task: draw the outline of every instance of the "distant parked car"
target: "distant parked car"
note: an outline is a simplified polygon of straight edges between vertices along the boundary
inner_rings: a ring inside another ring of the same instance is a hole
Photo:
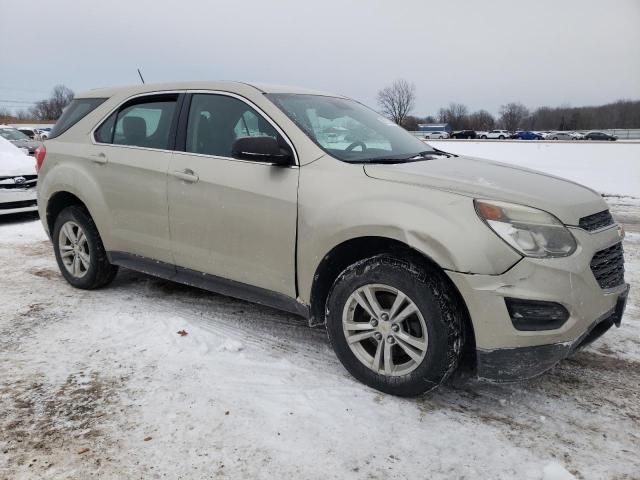
[[[522,140],[540,140],[544,137],[534,132],[530,131],[517,131],[511,138]]]
[[[479,138],[486,139],[498,139],[502,140],[505,139],[510,138],[511,134],[509,131],[505,130],[492,130],[488,132],[482,132],[482,134]]]
[[[0,137],[0,215],[33,211],[37,211],[37,198],[36,187],[37,177],[34,159],[26,154],[3,137]]]
[[[24,127],[16,127],[17,131],[18,130],[27,136],[32,140],[40,140],[40,135],[38,130],[34,128]]]
[[[585,134],[581,132],[571,132],[570,134],[574,140],[584,140],[585,138]]]
[[[41,140],[46,140],[50,134],[51,128],[47,127],[46,128],[42,128],[38,129],[38,130],[40,137]]]
[[[616,141],[618,137],[604,133],[602,132],[592,131],[587,133],[584,137],[587,140],[611,141]]]
[[[474,130],[459,130],[461,131],[456,131],[451,134],[451,138],[462,139],[474,139],[478,136]]]
[[[35,151],[42,143],[42,142],[30,139],[27,135],[16,129],[12,127],[0,125],[0,136],[14,144],[17,147],[26,149],[29,153],[29,155],[34,155]]]
[[[428,132],[423,132],[424,134],[424,139],[446,139],[450,138],[450,136],[448,132],[444,131],[426,131]]]
[[[565,132],[559,131],[561,132],[551,132],[547,137],[547,139],[554,140],[573,140],[575,139],[574,135],[570,132]]]

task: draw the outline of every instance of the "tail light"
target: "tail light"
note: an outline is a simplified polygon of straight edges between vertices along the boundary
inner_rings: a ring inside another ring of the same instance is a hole
[[[43,143],[42,145],[38,146],[35,151],[34,153],[36,161],[36,173],[38,173],[42,167],[43,164],[45,159],[46,153],[46,148]]]

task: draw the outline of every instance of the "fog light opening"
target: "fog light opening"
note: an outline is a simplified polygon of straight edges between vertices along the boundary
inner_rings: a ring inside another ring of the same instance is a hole
[[[505,298],[505,302],[514,328],[521,331],[533,331],[552,330],[560,328],[568,319],[570,315],[567,309],[559,303],[543,301],[518,299],[512,298]]]

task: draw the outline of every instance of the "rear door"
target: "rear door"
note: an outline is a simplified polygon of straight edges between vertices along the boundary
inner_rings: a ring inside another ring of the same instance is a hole
[[[169,220],[173,253],[177,267],[213,275],[286,295],[295,298],[295,257],[297,210],[298,166],[285,167],[232,158],[232,144],[237,138],[245,136],[272,136],[289,149],[291,144],[282,133],[257,107],[241,97],[225,92],[212,93],[194,93],[186,99],[180,123],[179,144],[170,164],[168,179]]]
[[[91,157],[95,176],[101,188],[111,219],[109,251],[138,255],[171,264],[173,263],[169,238],[167,192],[167,173],[174,143],[179,100],[183,97],[178,93],[161,93],[137,97],[125,103],[109,116],[94,132],[95,143]]]

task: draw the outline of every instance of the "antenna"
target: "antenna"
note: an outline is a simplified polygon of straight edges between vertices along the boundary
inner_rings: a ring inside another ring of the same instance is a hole
[[[142,84],[145,84],[144,78],[143,77],[139,68],[138,67],[137,71],[141,80]]]

